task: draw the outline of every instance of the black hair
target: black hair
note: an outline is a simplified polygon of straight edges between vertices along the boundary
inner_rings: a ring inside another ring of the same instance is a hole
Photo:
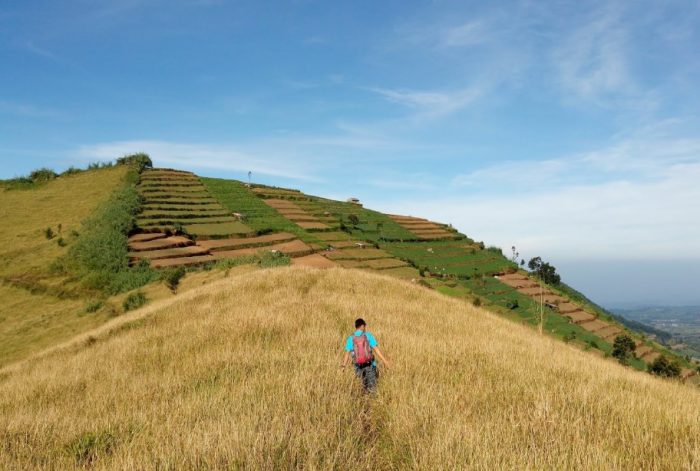
[[[355,328],[359,328],[362,326],[366,326],[366,322],[361,318],[357,318],[355,322]]]

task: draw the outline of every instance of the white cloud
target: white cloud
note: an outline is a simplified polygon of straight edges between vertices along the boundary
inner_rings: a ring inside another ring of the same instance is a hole
[[[515,245],[525,254],[564,258],[633,259],[691,258],[700,261],[700,247],[697,243],[700,223],[700,139],[629,139],[598,151],[569,158],[503,164],[484,168],[456,178],[454,183],[476,187],[470,196],[410,197],[404,200],[369,202],[379,209],[389,212],[422,216],[453,224],[464,233],[504,247]]]
[[[145,152],[149,154],[157,166],[197,169],[234,171],[244,174],[249,171],[258,174],[302,180],[312,181],[317,179],[315,171],[307,162],[296,160],[290,155],[267,155],[261,156],[249,153],[234,146],[225,145],[199,144],[158,141],[123,141],[84,146],[79,149],[78,154],[85,160],[111,160],[123,155],[136,152]]]
[[[424,91],[401,89],[373,88],[370,90],[378,94],[387,100],[400,105],[416,110],[422,117],[431,118],[441,117],[458,111],[472,104],[482,96],[485,92],[484,87],[477,86],[474,86],[452,91]]]
[[[442,45],[449,47],[456,47],[471,46],[485,42],[488,38],[488,31],[487,31],[483,20],[474,20],[466,22],[459,26],[448,28],[442,32]]]

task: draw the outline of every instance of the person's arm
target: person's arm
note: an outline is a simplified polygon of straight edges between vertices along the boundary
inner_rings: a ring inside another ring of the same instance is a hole
[[[346,350],[342,361],[341,364],[341,368],[345,368],[348,364],[350,361],[351,356],[349,351]]]
[[[390,367],[390,363],[389,362],[383,355],[379,349],[379,347],[374,347],[373,350],[374,354],[379,358],[385,366],[385,367],[389,368]]]

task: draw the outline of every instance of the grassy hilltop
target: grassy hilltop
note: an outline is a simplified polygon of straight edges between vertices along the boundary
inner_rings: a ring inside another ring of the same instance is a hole
[[[700,396],[695,364],[622,324],[569,286],[521,269],[498,249],[474,240],[445,224],[411,216],[382,214],[352,202],[333,201],[294,190],[199,176],[175,169],[152,169],[147,155],[138,154],[86,171],[70,170],[59,176],[44,168],[29,177],[0,182],[0,254],[0,469],[47,469],[318,468],[565,468],[694,469],[700,465]],[[341,343],[356,316],[366,317],[395,368],[383,372],[378,397],[358,400],[353,374],[339,371]],[[618,361],[612,357],[616,340],[629,335],[628,353]],[[679,378],[665,381],[646,373],[647,369]]]
[[[700,458],[700,394],[689,386],[663,381],[592,356],[547,337],[533,336],[528,328],[410,283],[360,271],[283,268],[231,276],[117,319],[63,349],[5,372],[0,387],[1,442],[0,467],[14,468],[91,466],[95,469],[230,468],[267,469],[310,468],[363,469],[554,468],[694,469]],[[340,344],[348,331],[348,321],[358,314],[366,316],[395,368],[384,372],[377,398],[359,402],[351,373],[338,369]]]

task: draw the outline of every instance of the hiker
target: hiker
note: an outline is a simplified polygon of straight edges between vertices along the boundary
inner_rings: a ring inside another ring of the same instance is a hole
[[[376,389],[378,375],[375,355],[382,360],[385,367],[389,368],[389,363],[379,350],[377,341],[371,333],[366,331],[366,323],[362,318],[358,318],[355,322],[355,326],[356,330],[353,335],[348,337],[345,346],[345,354],[340,368],[346,368],[352,356],[356,375],[363,380],[362,381],[365,391],[372,392]]]

